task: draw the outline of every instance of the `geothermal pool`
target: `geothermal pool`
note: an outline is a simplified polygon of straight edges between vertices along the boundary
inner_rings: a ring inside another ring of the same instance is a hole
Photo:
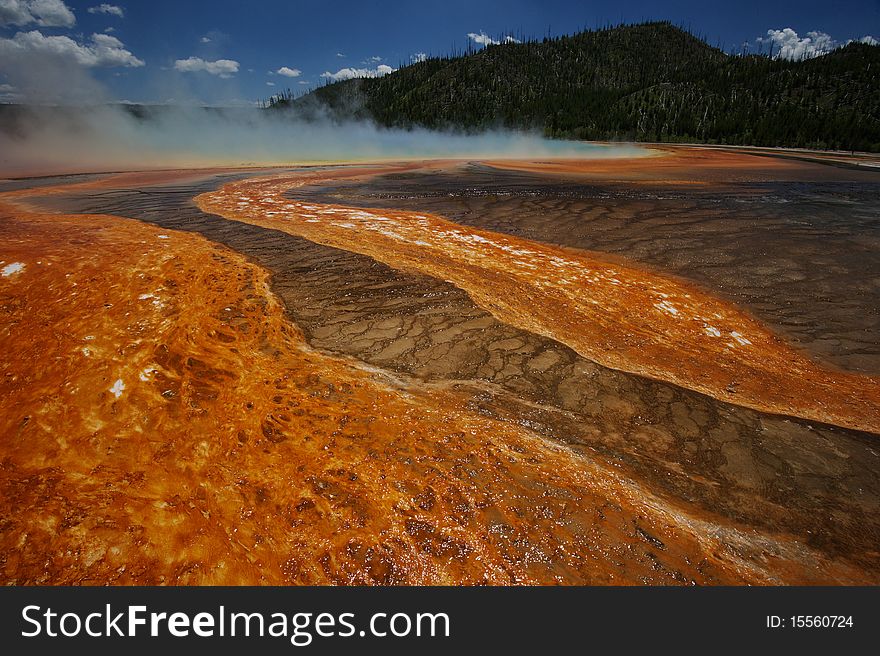
[[[854,158],[664,146],[651,157],[580,160],[439,160],[255,170],[160,171],[0,182],[0,347],[3,353],[0,570],[6,584],[835,584],[880,582],[880,201],[880,173]]]

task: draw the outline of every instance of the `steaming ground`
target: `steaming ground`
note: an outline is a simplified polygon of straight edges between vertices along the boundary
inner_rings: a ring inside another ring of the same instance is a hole
[[[474,135],[418,129],[384,129],[368,122],[340,122],[332,120],[304,120],[291,113],[274,113],[255,108],[205,108],[201,107],[104,105],[92,107],[34,106],[0,105],[0,176],[12,177],[151,168],[288,164],[292,163],[425,158],[518,157],[630,157],[649,153],[645,149],[627,145],[602,145],[548,140],[534,134],[497,130]]]

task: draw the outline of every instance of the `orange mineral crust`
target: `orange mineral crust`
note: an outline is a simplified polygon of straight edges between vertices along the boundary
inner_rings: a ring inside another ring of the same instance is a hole
[[[524,160],[488,160],[481,163],[497,169],[564,176],[609,182],[642,183],[659,183],[665,185],[686,185],[715,186],[744,181],[827,180],[834,177],[835,169],[826,164],[846,165],[849,169],[848,175],[864,176],[866,180],[875,181],[880,159],[874,154],[840,154],[832,155],[807,151],[793,151],[762,149],[679,146],[664,144],[654,144],[647,149],[648,156],[575,159]],[[857,174],[852,169],[862,169]]]
[[[749,157],[738,153],[693,149],[679,149],[667,146],[660,146],[651,148],[650,156],[640,157],[552,160],[537,161],[523,160],[487,160],[484,164],[499,169],[531,173],[554,174],[582,177],[598,180],[636,183],[643,182],[661,182],[665,184],[700,185],[714,183],[740,175],[752,177],[756,175],[770,175],[775,177],[800,168],[796,163],[778,159]]]
[[[29,214],[0,205],[0,393],[4,399],[0,416],[0,581],[9,584],[193,584],[826,583],[865,582],[871,575],[810,551],[789,536],[745,530],[703,513],[658,498],[599,459],[586,458],[517,426],[474,414],[456,393],[394,378],[378,370],[310,350],[268,289],[266,273],[239,255],[191,234],[166,231],[114,216]]]
[[[397,268],[413,270],[446,280],[467,291],[477,303],[503,321],[562,342],[590,360],[611,368],[662,380],[741,406],[872,432],[880,432],[880,381],[873,377],[837,371],[818,365],[733,304],[717,299],[695,285],[596,253],[563,248],[456,224],[439,216],[409,211],[363,209],[290,200],[286,193],[310,182],[370,173],[363,169],[286,175],[235,182],[195,198],[202,211],[300,236],[315,242],[365,254]]]

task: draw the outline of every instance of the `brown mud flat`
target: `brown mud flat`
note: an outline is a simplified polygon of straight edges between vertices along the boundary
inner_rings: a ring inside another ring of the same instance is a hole
[[[409,408],[406,427],[433,449],[438,429],[419,414],[433,408],[445,416],[452,409],[479,424],[461,453],[502,446],[517,435],[534,441],[532,447],[559,454],[592,483],[552,483],[575,524],[530,508],[546,496],[547,469],[526,470],[500,459],[510,476],[499,476],[485,460],[465,466],[474,486],[466,487],[474,514],[455,531],[413,501],[425,490],[423,462],[408,453],[395,467],[395,489],[422,515],[396,533],[391,547],[372,532],[380,525],[371,520],[361,531],[345,527],[338,538],[329,525],[340,522],[337,490],[326,494],[325,523],[311,529],[277,526],[271,507],[254,505],[276,547],[306,535],[327,549],[296,547],[296,561],[305,563],[302,575],[277,579],[281,561],[244,539],[243,544],[267,556],[260,567],[217,572],[217,553],[227,553],[238,564],[247,552],[227,543],[206,515],[201,530],[212,555],[173,547],[128,547],[125,556],[135,564],[139,555],[180,551],[176,563],[159,566],[164,582],[685,582],[877,582],[878,459],[873,436],[764,414],[726,404],[685,389],[598,366],[558,342],[498,321],[460,290],[433,277],[387,267],[366,256],[323,246],[286,234],[201,213],[187,201],[196,193],[211,188],[187,183],[168,187],[112,186],[78,196],[56,194],[53,206],[79,206],[75,211],[108,211],[200,233],[243,253],[272,272],[271,285],[305,335],[290,326],[296,347],[317,358],[323,386],[340,375],[333,363],[341,363],[405,404],[391,407],[395,416]],[[83,496],[79,507],[80,523],[42,533],[33,553],[63,552],[62,545],[79,545],[67,562],[82,562],[84,529],[101,511]],[[598,505],[624,494],[605,478],[622,481],[639,512],[610,527],[594,522],[589,536],[583,530]],[[251,470],[262,481],[316,501],[320,493],[293,475],[278,483],[284,464],[266,460]],[[189,338],[178,350],[246,378],[262,361],[242,373],[239,361]],[[469,545],[488,536],[497,560],[468,555],[452,570],[449,553],[435,544],[450,537]],[[211,447],[240,417],[233,405],[216,408],[200,397],[196,404],[221,413],[199,433]],[[387,489],[344,479],[345,493],[383,514],[389,502]],[[200,510],[215,502],[212,519],[231,517],[220,483],[188,498]],[[354,535],[393,577],[383,577],[339,545]],[[644,526],[643,505],[662,509],[673,533],[659,534]],[[109,571],[103,557],[70,575],[83,582],[107,580]],[[89,476],[66,477],[66,462],[58,462],[53,475],[66,481],[68,495],[84,494]],[[385,434],[362,431],[371,449],[403,442],[396,424]],[[239,386],[213,383],[204,370],[184,364],[186,377],[232,394]],[[33,494],[16,502],[27,509],[42,504],[42,516],[59,517],[62,510]],[[382,369],[368,368],[307,350],[303,340],[326,351],[349,354]],[[167,518],[151,509],[138,531],[161,535]],[[30,516],[0,533],[28,545]],[[688,568],[709,550],[712,573],[701,579]],[[143,468],[150,480],[168,478],[185,487],[191,484],[169,475],[167,466]],[[488,488],[497,493],[495,509],[485,513],[474,497]],[[216,467],[227,467],[231,451],[223,438],[212,453]],[[621,553],[663,561],[648,575]],[[294,435],[280,444],[300,443],[303,431],[297,418],[280,429]],[[89,547],[96,554],[120,537],[111,528]],[[243,263],[238,256],[198,241],[181,241],[185,257],[200,244]],[[187,274],[176,281],[200,296],[198,275]],[[60,569],[35,578],[36,555],[29,580],[56,583]],[[191,506],[178,536],[192,530],[197,519]],[[432,454],[431,477],[435,471],[452,451]],[[139,391],[127,384],[120,398],[138,402]],[[592,498],[584,490],[599,481],[608,488]],[[193,325],[203,322],[194,303],[186,313]],[[247,425],[269,447],[260,421]],[[340,408],[332,404],[321,411],[339,421]],[[192,452],[182,450],[178,468],[185,468]],[[184,435],[171,448],[193,448]],[[127,263],[131,259],[120,243],[115,254]],[[120,576],[119,583],[160,580]],[[359,477],[363,460],[346,471]],[[429,481],[435,503],[440,503],[437,485]],[[689,554],[694,538],[704,551]],[[145,415],[164,416],[165,410],[154,408]],[[500,503],[501,498],[518,499],[513,506]],[[46,447],[39,439],[30,455]],[[387,457],[379,467],[387,475]],[[220,297],[235,297],[228,288]]]

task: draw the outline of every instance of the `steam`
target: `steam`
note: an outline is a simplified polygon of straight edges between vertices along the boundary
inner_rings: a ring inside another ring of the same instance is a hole
[[[0,176],[11,177],[97,171],[137,170],[156,168],[268,165],[279,165],[316,162],[429,158],[544,157],[604,157],[637,156],[646,152],[634,146],[607,146],[547,140],[539,136],[498,130],[472,135],[424,130],[383,129],[367,121],[340,122],[329,118],[304,118],[293,112],[244,108],[206,108],[202,107],[102,105],[95,107],[0,105]]]
[[[309,106],[303,112],[242,106],[222,109],[200,106],[200,92],[221,91],[224,97],[235,96],[240,63],[230,59],[207,60],[194,56],[174,61],[173,77],[153,77],[152,96],[178,99],[174,105],[120,105],[92,73],[99,68],[149,68],[118,39],[107,34],[60,36],[33,30],[0,38],[0,97],[23,104],[0,106],[0,176],[13,177],[160,168],[297,164],[315,162],[431,158],[537,157],[600,157],[645,154],[636,147],[608,147],[546,140],[537,135],[498,130],[472,135],[424,130],[384,129],[368,121],[340,120],[341,112],[325,113],[321,107]],[[60,0],[0,2],[0,25],[72,25],[76,20],[60,11],[67,6]],[[375,57],[363,62],[369,69],[344,69],[323,75],[332,79],[374,77],[394,71]],[[97,6],[96,11],[120,17],[125,12],[110,4]],[[283,65],[275,74],[295,79],[302,71]]]

